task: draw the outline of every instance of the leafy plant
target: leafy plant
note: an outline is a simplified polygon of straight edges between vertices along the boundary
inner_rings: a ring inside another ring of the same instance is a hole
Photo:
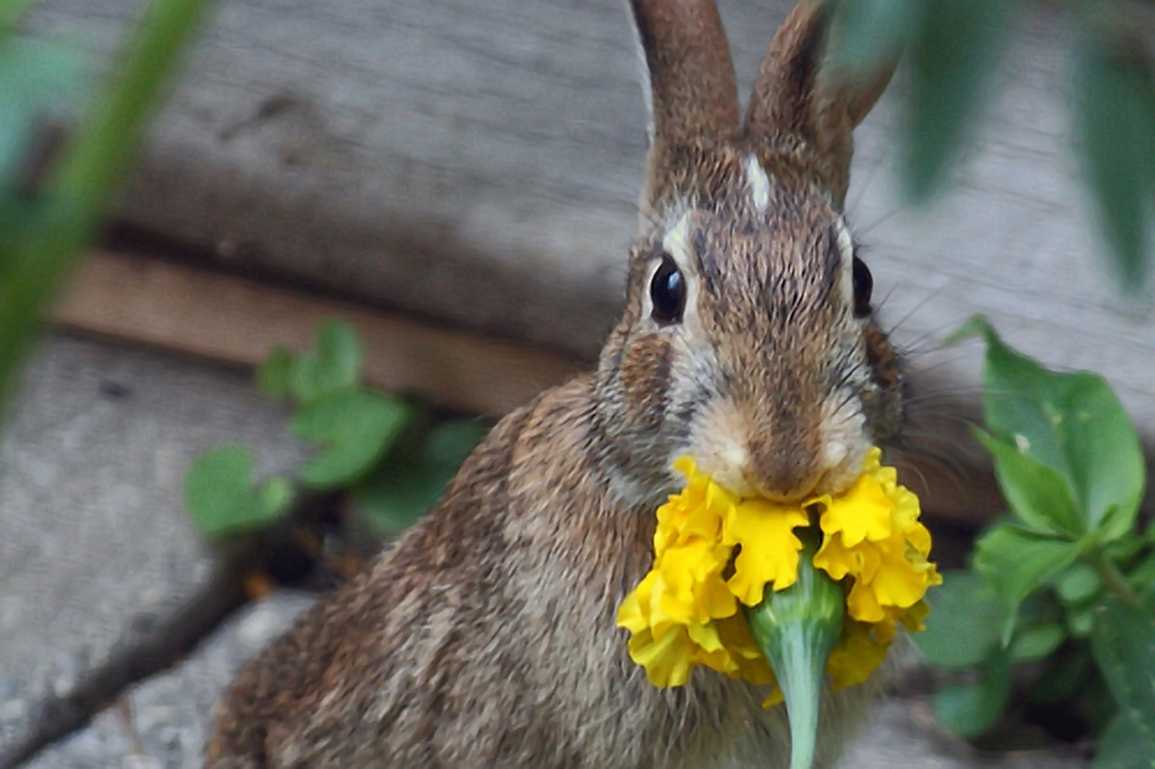
[[[276,476],[256,485],[252,480],[252,455],[247,448],[232,446],[212,451],[198,458],[185,478],[186,504],[203,535],[216,539],[272,526],[289,513],[292,499],[302,491],[346,493],[352,508],[376,536],[394,536],[419,518],[437,499],[468,454],[489,429],[482,421],[469,419],[438,419],[414,402],[368,389],[360,381],[363,352],[355,330],[347,324],[331,321],[320,328],[313,348],[297,353],[278,347],[256,373],[257,385],[268,395],[289,402],[295,410],[289,423],[294,433],[317,448],[313,456],[296,470],[292,481]]]
[[[970,570],[945,574],[926,633],[915,638],[929,661],[948,670],[965,671],[965,681],[942,688],[934,705],[941,721],[964,736],[979,736],[995,727],[1008,705],[1012,670],[1031,682],[1030,695],[1034,702],[1083,701],[1083,716],[1101,733],[1097,769],[1150,768],[1155,760],[1155,666],[1155,529],[1140,530],[1138,514],[1145,483],[1145,466],[1137,433],[1116,396],[1101,377],[1085,372],[1055,373],[1008,346],[983,319],[974,319],[962,332],[985,338],[984,403],[985,428],[975,433],[991,454],[1009,512],[979,537]]]
[[[990,100],[992,76],[1027,0],[832,0],[836,5],[835,64],[848,74],[876,71],[880,64],[905,49],[909,55],[909,82],[903,132],[903,178],[911,201],[925,201],[940,190],[986,99]],[[1066,9],[1079,26],[1070,66],[1074,99],[1072,117],[1086,178],[1117,277],[1124,289],[1134,291],[1144,287],[1152,262],[1150,232],[1155,199],[1155,63],[1137,30],[1144,28],[1135,17],[1151,11],[1135,0],[1069,1]]]

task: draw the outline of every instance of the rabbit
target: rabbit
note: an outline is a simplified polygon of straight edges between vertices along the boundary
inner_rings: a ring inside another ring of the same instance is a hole
[[[592,372],[542,394],[501,421],[464,464],[436,507],[358,577],[302,615],[292,628],[242,669],[218,706],[205,769],[365,769],[504,767],[508,769],[698,769],[708,767],[785,767],[788,748],[783,708],[763,709],[764,689],[702,669],[682,688],[656,689],[628,656],[626,632],[614,626],[617,607],[650,567],[656,508],[682,485],[670,464],[684,454],[733,492],[786,501],[843,489],[857,476],[868,447],[896,434],[902,420],[901,362],[872,315],[870,271],[859,258],[841,211],[848,183],[852,131],[879,98],[894,68],[839,82],[823,66],[829,12],[820,2],[801,0],[769,44],[744,121],[740,121],[734,70],[714,0],[630,0],[648,78],[650,140],[637,237],[628,254],[627,303]],[[827,696],[819,766],[830,767],[868,692],[860,686]]]

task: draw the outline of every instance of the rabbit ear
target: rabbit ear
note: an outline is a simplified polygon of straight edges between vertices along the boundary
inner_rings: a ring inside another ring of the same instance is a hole
[[[668,179],[662,179],[664,162],[659,158],[670,149],[732,137],[738,132],[739,110],[735,76],[728,43],[714,0],[628,0],[645,63],[648,83],[650,150],[650,189],[665,187]]]
[[[714,0],[628,0],[644,57],[649,81],[650,132],[653,143],[684,144],[705,137],[729,136],[736,132],[739,119],[739,111],[735,76],[727,40]]]
[[[745,132],[750,139],[764,141],[784,134],[797,136],[810,144],[817,155],[818,170],[826,183],[837,205],[841,207],[847,189],[852,148],[852,131],[865,117],[886,88],[897,64],[897,56],[892,57],[871,73],[827,72],[822,67],[831,8],[821,0],[800,0],[772,40],[762,63],[746,117]]]

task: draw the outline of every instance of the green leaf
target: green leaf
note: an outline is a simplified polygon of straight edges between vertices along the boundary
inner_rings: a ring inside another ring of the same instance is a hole
[[[382,536],[393,537],[414,523],[437,502],[454,473],[450,470],[437,466],[406,463],[387,463],[382,469],[354,492],[354,501],[358,508],[364,511],[376,531]]]
[[[1155,553],[1149,553],[1129,570],[1127,577],[1129,583],[1138,591],[1150,595],[1155,595]]]
[[[889,59],[901,53],[914,31],[923,6],[914,0],[839,0],[836,5],[831,34],[830,65],[839,73],[874,72]]]
[[[913,13],[916,24],[910,55],[912,74],[907,116],[905,178],[907,191],[913,200],[925,200],[941,186],[950,164],[958,153],[968,130],[977,119],[981,97],[996,66],[1013,20],[1011,12],[1017,4],[1011,0],[939,0],[934,3],[917,3],[917,12]]]
[[[383,536],[393,537],[415,522],[438,501],[466,458],[488,431],[488,426],[477,420],[456,420],[437,425],[430,432],[416,457],[396,459],[385,464],[363,485],[354,492],[354,502],[364,511],[376,530]]]
[[[1096,612],[1094,606],[1082,606],[1069,611],[1066,618],[1066,623],[1072,637],[1079,639],[1084,639],[1089,638],[1093,630]]]
[[[1147,740],[1155,743],[1155,663],[1155,616],[1149,607],[1132,606],[1112,597],[1105,601],[1096,617],[1091,637],[1092,650],[1096,663],[1123,715],[1130,721],[1130,725],[1144,735]]]
[[[1085,563],[1075,563],[1055,581],[1056,590],[1063,603],[1069,606],[1077,606],[1084,605],[1094,599],[1102,588],[1102,579],[1093,567]]]
[[[928,598],[932,608],[924,632],[911,635],[914,641],[930,663],[943,667],[958,668],[976,665],[985,660],[999,640],[1006,612],[998,597],[983,578],[974,572],[958,571],[943,572],[943,584],[934,590]]]
[[[1103,542],[1121,537],[1132,529],[1145,485],[1145,469],[1138,434],[1117,397],[1101,377],[1086,372],[1063,374],[1052,372],[1006,345],[984,319],[974,318],[966,328],[982,334],[988,346],[984,373],[984,413],[988,429],[1030,457],[1060,474],[1070,485],[1084,531],[1095,531]]]
[[[293,397],[302,404],[308,404],[335,393],[353,388],[359,381],[362,358],[362,349],[356,332],[349,324],[339,321],[328,321],[320,328],[314,348],[297,356],[290,375],[289,386]]]
[[[402,401],[359,390],[347,390],[333,393],[302,408],[293,419],[292,430],[302,438],[323,444],[325,448],[302,467],[299,474],[300,480],[308,486],[325,489],[349,485],[370,471],[407,426],[413,415],[412,409]]]
[[[1011,657],[1014,662],[1033,662],[1047,657],[1056,651],[1066,638],[1066,629],[1058,623],[1048,623],[1027,628],[1019,631],[1011,645]]]
[[[1009,643],[1013,633],[1019,606],[1026,597],[1065,569],[1078,556],[1080,549],[1076,543],[1039,535],[1008,524],[999,524],[988,530],[976,543],[975,569],[989,581],[1002,601],[1008,613],[1003,628],[1003,643]]]
[[[286,348],[278,346],[274,348],[256,372],[257,385],[260,391],[271,397],[279,399],[287,397],[291,392],[290,384],[295,363],[294,357]]]
[[[423,449],[424,461],[450,468],[455,472],[477,445],[490,431],[490,426],[483,421],[470,419],[447,421],[439,424],[430,431]]]
[[[988,659],[981,672],[979,680],[973,684],[949,686],[939,690],[934,699],[934,710],[939,721],[952,731],[965,737],[977,737],[988,731],[998,720],[1005,708],[1010,693],[1009,659],[1005,653],[996,652]]]
[[[1080,535],[1082,527],[1067,481],[1056,471],[1036,460],[1026,452],[1024,446],[1012,446],[976,428],[975,435],[994,458],[996,473],[1000,486],[1013,513],[1034,530],[1052,534]]]
[[[253,463],[251,452],[243,446],[227,446],[204,454],[196,459],[186,475],[184,492],[185,502],[199,531],[208,538],[216,538],[266,527],[280,519],[287,509],[292,497],[292,490],[287,480],[280,478],[269,479],[258,491],[252,483]]]
[[[43,120],[81,94],[84,68],[76,50],[44,41],[8,37],[0,40],[0,93],[4,93],[4,109],[0,111],[0,193],[8,188],[12,177],[33,147],[34,136],[44,128]]]
[[[1155,769],[1155,741],[1150,732],[1143,729],[1127,714],[1121,712],[1113,719],[1099,739],[1092,769]]]
[[[1150,272],[1150,219],[1155,188],[1155,86],[1150,63],[1139,48],[1130,50],[1098,32],[1096,24],[1084,24],[1085,34],[1077,59],[1076,84],[1081,103],[1076,111],[1076,129],[1082,140],[1082,153],[1087,179],[1094,196],[1101,227],[1114,256],[1114,269],[1124,290],[1134,293],[1142,289]]]

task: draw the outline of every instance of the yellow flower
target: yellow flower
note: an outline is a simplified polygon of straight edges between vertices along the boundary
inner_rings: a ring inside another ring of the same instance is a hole
[[[931,543],[929,532],[918,520],[920,512],[917,496],[897,483],[895,469],[881,466],[879,449],[873,447],[868,453],[863,474],[845,494],[836,498],[826,495],[807,502],[821,510],[820,526],[824,534],[823,543],[814,559],[815,566],[824,570],[834,579],[841,580],[849,575],[853,581],[847,600],[849,617],[859,621],[875,623],[884,621],[887,608],[907,609],[919,602],[929,587],[941,583],[941,577],[928,559]]]
[[[697,665],[752,683],[772,687],[765,706],[782,701],[774,673],[752,635],[739,603],[756,607],[768,586],[781,591],[796,582],[802,542],[793,530],[810,524],[809,510],[818,510],[823,539],[813,564],[847,587],[846,615],[842,637],[828,659],[827,670],[836,688],[864,682],[881,663],[900,623],[911,630],[921,630],[928,610],[922,599],[929,586],[942,583],[934,564],[928,561],[932,538],[920,522],[918,498],[898,483],[895,469],[882,466],[880,450],[869,450],[862,475],[847,492],[836,497],[826,495],[792,506],[736,497],[700,471],[692,460],[682,457],[673,465],[686,479],[686,486],[657,510],[653,567],[619,607],[616,623],[630,632],[629,654],[656,687],[683,686]]]

